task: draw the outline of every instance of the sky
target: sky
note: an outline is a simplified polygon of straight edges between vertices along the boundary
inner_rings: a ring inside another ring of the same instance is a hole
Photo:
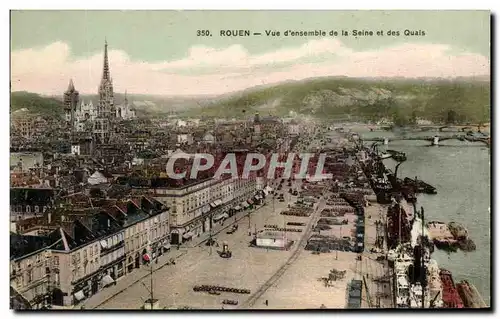
[[[322,76],[381,77],[436,77],[481,76],[490,75],[490,13],[486,11],[11,11],[11,91],[27,91],[51,95],[61,95],[72,78],[78,91],[87,94],[96,94],[102,72],[104,41],[108,42],[110,66],[115,92],[162,95],[213,95],[229,93],[255,86]],[[298,31],[324,30],[325,36],[285,36],[285,30]],[[253,34],[249,37],[227,37],[220,34],[220,30],[248,30]],[[373,31],[373,35],[353,36],[353,30]],[[209,30],[212,36],[197,36],[198,30]],[[280,36],[266,36],[266,30],[280,31]],[[328,31],[338,31],[338,36],[330,35]],[[399,32],[399,36],[389,35],[390,31]],[[405,35],[403,30],[410,30],[411,34]],[[263,35],[253,35],[254,31]]]

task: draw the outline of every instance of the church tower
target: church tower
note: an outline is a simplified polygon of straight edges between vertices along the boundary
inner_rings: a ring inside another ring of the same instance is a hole
[[[79,100],[79,92],[75,89],[74,84],[72,80],[70,80],[68,87],[68,89],[64,93],[63,98],[63,102],[65,114],[65,119],[67,124],[71,125],[71,128],[73,128],[75,119],[75,114],[76,110]]]
[[[114,117],[116,113],[114,109],[114,99],[112,79],[110,73],[109,63],[108,58],[108,46],[107,41],[105,41],[104,54],[104,59],[102,76],[100,84],[98,89],[99,99],[98,111],[100,115],[107,118]]]
[[[97,116],[94,122],[93,137],[96,144],[108,144],[110,139],[111,129],[112,122],[116,115],[114,107],[114,101],[112,79],[110,75],[108,56],[108,48],[107,41],[105,41],[103,70],[100,84],[98,89],[99,99],[97,110]]]

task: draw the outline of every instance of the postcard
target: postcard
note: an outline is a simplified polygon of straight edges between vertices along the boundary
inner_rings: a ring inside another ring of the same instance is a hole
[[[42,11],[11,10],[10,93],[10,307],[16,310],[219,310],[344,310],[424,308],[442,311],[453,308],[491,308],[492,253],[490,204],[491,14],[487,11]]]

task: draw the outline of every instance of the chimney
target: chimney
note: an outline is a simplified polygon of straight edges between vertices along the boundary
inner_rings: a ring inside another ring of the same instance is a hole
[[[48,224],[51,224],[51,212],[48,212]]]

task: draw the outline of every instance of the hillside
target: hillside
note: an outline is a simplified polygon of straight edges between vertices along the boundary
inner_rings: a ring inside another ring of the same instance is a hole
[[[259,112],[262,116],[271,115],[286,116],[292,113],[330,119],[351,119],[367,121],[377,121],[383,118],[392,119],[397,124],[411,124],[417,117],[437,122],[488,122],[490,118],[490,82],[483,78],[459,78],[454,80],[432,79],[413,79],[389,78],[367,79],[340,77],[328,77],[298,81],[291,81],[271,86],[262,86],[250,88],[246,90],[216,97],[176,97],[128,94],[128,99],[135,107],[139,116],[159,116],[166,113],[175,112],[185,116],[230,117],[247,117]],[[26,92],[12,92],[11,97],[11,111],[26,108],[31,112],[49,116],[60,116],[63,112],[60,97],[46,97]],[[81,95],[80,99],[86,102],[92,101],[97,104],[97,95]],[[115,93],[115,105],[123,104],[124,94]]]
[[[472,122],[489,121],[490,91],[490,81],[463,78],[454,80],[428,79],[362,79],[338,77],[334,78],[322,78],[286,83],[274,86],[247,90],[208,104],[195,112],[186,111],[184,115],[227,116],[238,117],[258,112],[262,115],[287,115],[291,112],[325,118],[347,117],[356,119],[377,121],[383,118],[393,119],[396,123],[405,124],[410,123],[418,117],[438,122]]]
[[[18,92],[12,92],[10,95],[10,102],[11,112],[18,111],[22,109],[27,109],[30,113],[34,113],[39,114],[43,116],[56,117],[63,115],[63,109],[62,102],[57,99],[49,97],[45,97],[37,94],[23,91]]]
[[[132,94],[128,94],[127,97],[129,101],[136,109],[138,116],[145,116],[162,113],[166,113],[195,108],[199,109],[206,99],[205,97],[168,97],[148,95]],[[22,109],[26,109],[31,113],[36,113],[45,116],[63,116],[62,96],[44,96],[34,93],[21,91],[11,93],[11,111],[14,112]],[[98,102],[98,95],[93,95],[81,94],[79,98],[86,103],[92,101],[95,106]],[[115,93],[114,97],[116,106],[122,104],[125,98],[124,94],[120,93]]]

